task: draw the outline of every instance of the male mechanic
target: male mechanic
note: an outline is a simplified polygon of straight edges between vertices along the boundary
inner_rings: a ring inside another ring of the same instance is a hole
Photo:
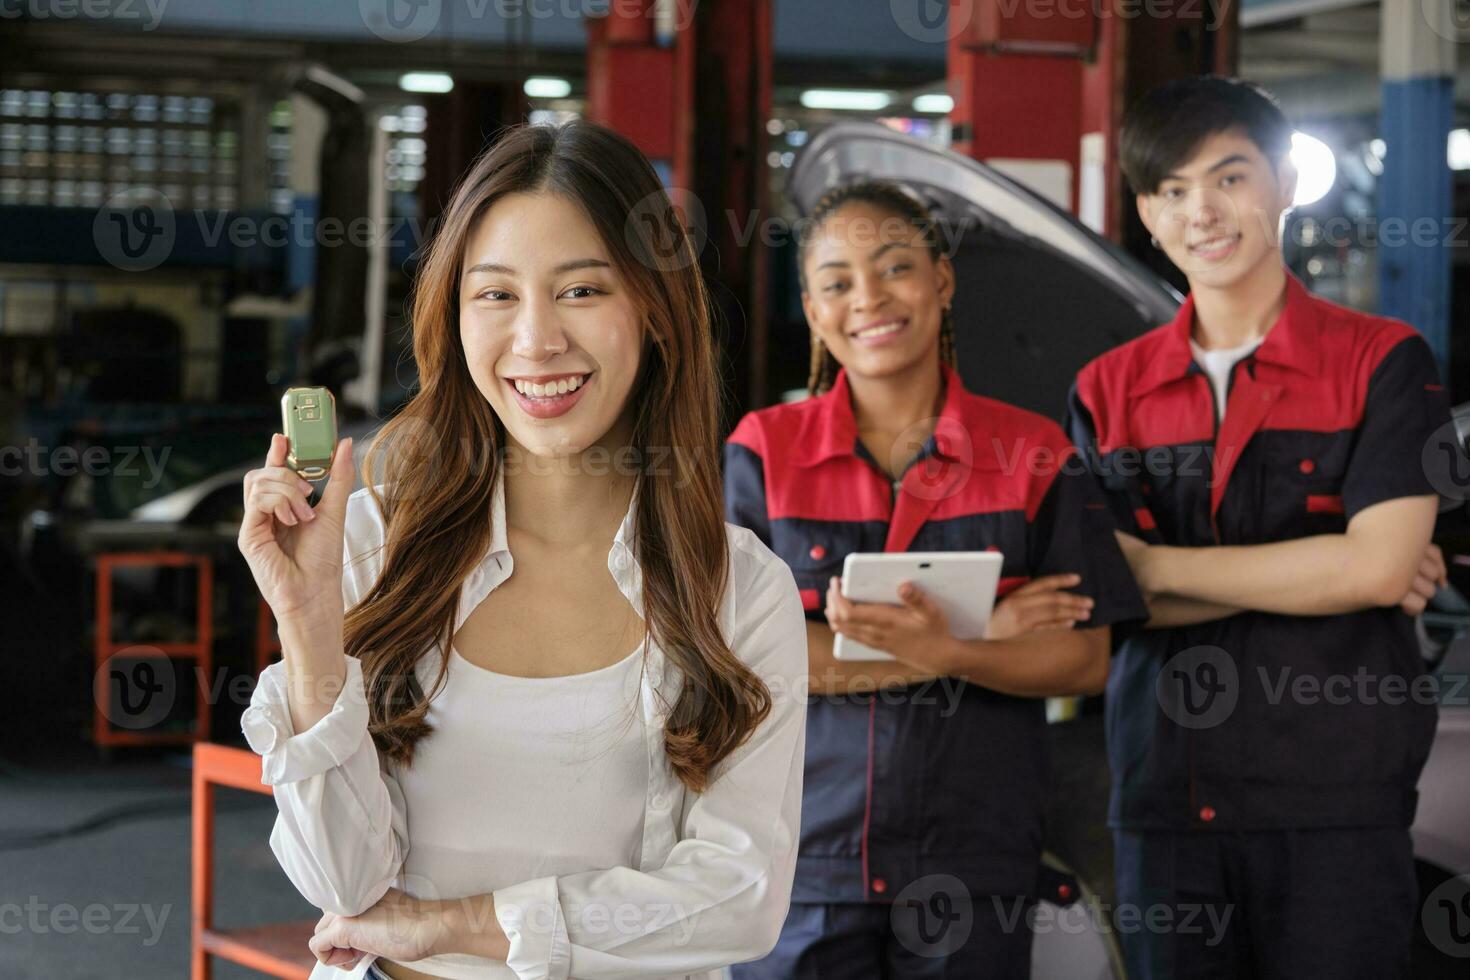
[[[1445,578],[1442,557],[1429,543],[1439,503],[1424,447],[1451,414],[1429,345],[1411,326],[1316,299],[1283,264],[1279,228],[1296,190],[1289,124],[1270,95],[1240,80],[1203,76],[1172,82],[1141,99],[1124,121],[1120,163],[1154,244],[1186,275],[1191,292],[1174,320],[1089,362],[1070,392],[1067,429],[1105,486],[1130,566],[1150,606],[1150,621],[1127,637],[1114,659],[1107,689],[1107,735],[1113,783],[1110,805],[1120,905],[1153,926],[1120,933],[1131,977],[1407,977],[1417,907],[1409,828],[1416,808],[1416,783],[1434,735],[1437,708],[1426,690],[1412,616]]]

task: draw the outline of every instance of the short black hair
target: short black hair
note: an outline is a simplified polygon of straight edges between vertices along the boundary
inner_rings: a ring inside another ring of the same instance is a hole
[[[1275,169],[1291,148],[1292,128],[1274,97],[1260,86],[1241,79],[1215,75],[1203,75],[1177,79],[1152,90],[1136,102],[1124,117],[1120,142],[1120,167],[1135,193],[1153,194],[1168,175],[1190,158],[1208,137],[1235,128],[1242,128]]]

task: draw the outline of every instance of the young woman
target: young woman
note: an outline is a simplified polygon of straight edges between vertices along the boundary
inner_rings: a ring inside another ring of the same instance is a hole
[[[717,384],[705,296],[695,263],[659,260],[689,246],[651,167],[628,141],[593,124],[510,129],[475,163],[458,187],[420,270],[412,319],[421,390],[384,429],[365,462],[383,459],[385,481],[354,492],[351,444],[339,445],[322,502],[309,508],[304,483],[285,467],[286,439],[274,435],[264,467],[249,473],[239,545],[280,624],[284,659],[263,672],[242,723],[280,810],[270,844],[293,884],[325,913],[310,944],[320,962],[312,977],[350,976],[576,978],[703,975],[773,946],[789,901],[799,816],[805,701],[790,694],[807,673],[802,611],[790,570],[749,532],[722,521],[718,472]]]
[[[949,313],[956,278],[930,214],[894,185],[866,181],[837,189],[817,204],[798,252],[804,307],[812,334],[811,398],[746,415],[726,444],[726,499],[729,518],[750,527],[792,567],[805,604],[811,687],[802,832],[792,909],[772,956],[735,969],[736,978],[899,977],[1028,977],[1031,934],[1024,919],[1037,891],[1046,769],[1044,696],[1101,691],[1108,671],[1111,623],[1144,614],[1097,490],[1056,422],[966,391],[954,367],[955,330]],[[954,640],[940,610],[912,586],[903,608],[850,602],[835,586],[847,553],[987,549],[1004,553],[1002,594],[985,640]],[[835,661],[831,652],[837,632],[891,654],[897,662]]]

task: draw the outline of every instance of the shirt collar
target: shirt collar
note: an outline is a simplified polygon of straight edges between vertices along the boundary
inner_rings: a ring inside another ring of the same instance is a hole
[[[982,445],[978,437],[983,424],[983,413],[976,410],[973,397],[965,389],[958,373],[949,365],[941,363],[940,368],[945,384],[945,398],[934,432],[925,443],[917,459],[933,457],[978,468],[1001,468],[1002,462],[992,447]],[[835,457],[855,455],[858,437],[845,368],[840,368],[829,391],[818,397],[817,408],[802,420],[802,430],[793,443],[795,447],[792,460],[798,466],[810,467]]]
[[[642,572],[634,550],[636,539],[636,516],[639,497],[639,486],[636,482],[629,507],[619,527],[607,557],[607,566],[619,588],[642,617]],[[505,512],[504,465],[498,465],[496,471],[492,500],[492,534],[489,549],[473,575],[480,599],[509,575],[514,566],[508,543]],[[494,583],[485,588],[488,577],[495,577]]]
[[[1320,317],[1316,301],[1300,280],[1288,270],[1286,274],[1286,301],[1282,312],[1252,355],[1255,359],[1284,367],[1314,377],[1319,373]],[[1166,328],[1163,342],[1134,390],[1134,395],[1140,395],[1185,376],[1196,368],[1190,344],[1195,307],[1194,296],[1191,292]]]

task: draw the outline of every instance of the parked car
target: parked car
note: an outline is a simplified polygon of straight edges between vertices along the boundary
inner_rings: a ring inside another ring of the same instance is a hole
[[[202,526],[232,525],[237,530],[243,518],[243,479],[248,471],[263,465],[265,443],[260,456],[212,474],[206,478],[154,499],[134,509],[130,515],[133,521],[151,523]],[[370,441],[382,424],[378,419],[341,424],[338,438],[352,437],[354,441],[354,458],[359,468]]]

